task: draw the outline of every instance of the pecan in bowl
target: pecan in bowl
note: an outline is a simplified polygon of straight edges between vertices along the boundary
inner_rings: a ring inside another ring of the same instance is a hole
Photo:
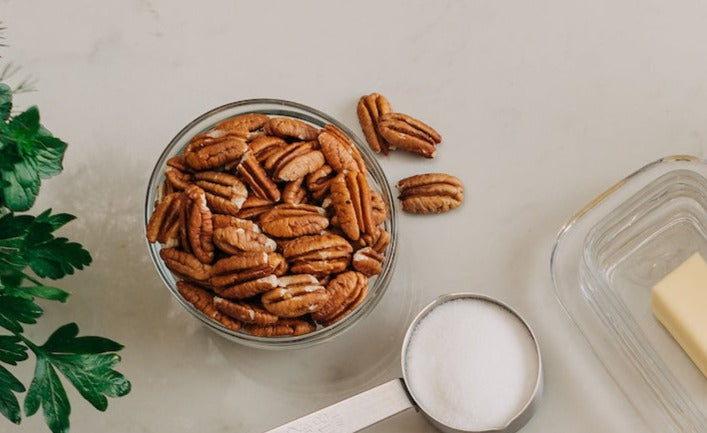
[[[323,113],[300,104],[280,100],[260,99],[235,102],[212,110],[192,121],[170,142],[155,165],[147,190],[145,223],[148,251],[164,284],[181,305],[213,331],[233,341],[253,347],[275,349],[307,346],[332,339],[359,321],[376,306],[388,287],[396,257],[396,213],[390,185],[368,146],[341,123]]]

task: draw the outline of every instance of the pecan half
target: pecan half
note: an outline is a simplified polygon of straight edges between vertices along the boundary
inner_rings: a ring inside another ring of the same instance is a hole
[[[352,241],[358,240],[362,233],[369,233],[373,231],[374,227],[372,216],[372,210],[370,190],[365,173],[349,172],[343,172],[336,176],[333,180],[330,187],[330,197],[335,210],[335,214],[338,220],[338,225]]]
[[[291,318],[298,317],[316,311],[324,305],[328,298],[328,294],[325,289],[313,275],[302,274],[298,275],[290,275],[278,278],[278,287],[261,295],[261,301],[266,310],[280,317]]]
[[[321,277],[330,274],[344,271],[348,265],[354,248],[342,237],[332,234],[326,234],[324,235],[303,236],[294,239],[286,244],[283,249],[283,255],[287,259],[290,266],[290,271],[294,273],[306,273]]]
[[[164,197],[170,194],[175,192],[175,189],[169,181],[164,181],[159,187],[157,191],[157,202],[161,201]]]
[[[310,205],[297,205],[283,204],[274,207],[266,213],[262,214],[259,221],[261,229],[266,233],[274,237],[289,238],[319,233],[329,225],[329,221],[325,214],[324,209]]]
[[[296,142],[281,148],[273,153],[266,161],[264,165],[265,169],[272,171],[274,179],[278,181],[292,181],[303,177],[315,171],[325,164],[324,156],[321,151],[316,149],[317,141],[311,141],[309,142]]]
[[[243,219],[228,215],[217,214],[213,214],[212,218],[213,224],[214,229],[224,228],[229,227],[240,228],[258,233],[262,232],[261,231],[259,226],[253,222],[249,220]]]
[[[237,166],[237,170],[243,179],[250,187],[254,195],[262,199],[270,200],[275,202],[280,200],[280,192],[276,184],[272,181],[263,168],[253,156],[247,151]]]
[[[291,204],[300,204],[305,202],[307,198],[307,192],[303,186],[304,179],[303,177],[296,180],[287,183],[283,190],[281,195],[284,203]]]
[[[214,305],[213,299],[213,295],[207,291],[198,287],[182,281],[177,281],[177,290],[186,301],[190,303],[198,310],[208,317],[217,321],[226,327],[234,331],[241,329],[241,323],[234,319],[225,315],[218,311]]]
[[[168,167],[174,168],[182,172],[187,172],[190,170],[186,163],[186,159],[184,155],[180,154],[170,158],[165,162]]]
[[[273,273],[274,268],[269,259],[268,253],[262,252],[245,252],[217,261],[213,266],[210,282],[214,290],[220,297],[240,299],[251,297],[272,289],[277,286],[277,278]]]
[[[189,151],[185,151],[186,164],[192,169],[197,170],[207,170],[221,167],[239,160],[246,151],[248,147],[245,141],[239,138],[227,137],[225,139],[211,143],[199,148]]]
[[[358,103],[357,110],[358,119],[366,140],[373,151],[377,153],[382,151],[386,156],[388,153],[389,146],[378,130],[378,125],[380,117],[392,111],[391,107],[387,99],[383,96],[377,93],[372,94],[361,97]]]
[[[289,138],[304,141],[315,140],[318,134],[318,129],[298,119],[283,117],[273,117],[263,126],[267,135],[274,135],[283,138]]]
[[[387,216],[387,207],[385,202],[381,196],[375,191],[371,189],[370,191],[371,203],[371,209],[372,213],[371,215],[372,221],[374,226],[378,226],[384,223]]]
[[[436,152],[435,145],[441,142],[441,136],[432,128],[426,124],[405,114],[399,113],[388,113],[380,117],[379,130],[382,137],[392,146],[411,152],[418,154],[427,158],[433,158]]]
[[[243,327],[244,331],[252,335],[262,337],[293,336],[297,336],[306,334],[312,332],[316,329],[316,325],[309,320],[299,319],[280,319],[275,324],[262,326],[260,325],[247,325]]]
[[[191,168],[187,162],[186,164],[186,154],[195,152],[200,149],[224,140],[227,136],[226,131],[216,130],[210,130],[192,137],[185,147],[183,155],[186,166],[191,170]],[[236,136],[231,138],[241,139],[245,137]]]
[[[306,178],[306,186],[312,197],[315,200],[321,201],[328,193],[330,184],[333,178],[336,174],[330,165],[325,164],[317,170],[310,174]]]
[[[273,288],[277,287],[277,277],[274,275],[268,275],[263,277],[247,280],[228,286],[221,287],[217,286],[213,287],[214,292],[220,296],[225,298],[236,299],[243,299],[250,298],[273,289]],[[242,274],[247,274],[250,272],[246,272]]]
[[[358,150],[348,137],[341,131],[332,125],[326,125],[319,135],[318,140],[322,151],[328,164],[337,172],[349,171],[366,172],[365,164]]]
[[[208,281],[211,276],[211,266],[201,262],[193,255],[183,251],[173,248],[162,248],[159,253],[166,266],[175,274],[181,277],[197,282],[202,283]]]
[[[267,159],[275,152],[288,145],[287,142],[281,138],[267,135],[263,135],[258,137],[249,143],[250,151],[260,164],[264,164]]]
[[[214,243],[220,250],[229,254],[240,254],[241,252],[256,251],[260,251],[271,252],[275,251],[276,246],[276,242],[261,233],[237,227],[227,227],[223,228],[215,229],[213,233],[213,239]]]
[[[282,254],[276,253],[268,253],[268,261],[269,265],[273,268],[274,275],[278,276],[282,276],[286,274],[288,270],[288,265],[286,260]]]
[[[179,220],[180,214],[184,201],[184,195],[181,193],[171,193],[163,198],[155,207],[148,223],[146,231],[148,241],[152,243],[157,242],[163,243],[165,247],[171,247],[179,244]]]
[[[352,265],[354,269],[369,277],[380,274],[382,270],[382,264],[384,257],[382,254],[376,251],[371,247],[366,247],[356,251],[353,256],[352,261]]]
[[[191,174],[179,169],[173,167],[169,167],[165,172],[165,177],[167,182],[171,185],[173,189],[179,191],[183,190],[192,182],[193,178]]]
[[[399,198],[402,202],[403,210],[410,213],[421,214],[442,213],[458,207],[463,202],[463,183],[457,178],[448,174],[438,173],[431,173],[412,176],[399,181],[397,187],[400,192]]]
[[[266,199],[262,199],[251,194],[246,200],[242,206],[237,216],[238,218],[245,219],[249,219],[257,217],[267,211],[271,209],[275,206],[275,202]]]
[[[380,228],[371,234],[367,234],[363,235],[362,240],[364,240],[365,245],[369,246],[377,252],[382,254],[387,248],[391,241],[391,235],[385,230]]]
[[[207,264],[212,262],[214,258],[214,247],[212,239],[213,231],[212,215],[210,210],[207,205],[204,191],[196,185],[191,185],[184,190],[187,198],[181,215],[183,246],[188,246],[192,253],[202,262]]]
[[[246,187],[236,176],[221,172],[208,171],[195,173],[196,185],[202,188],[205,192],[205,196],[208,204],[212,211],[232,215],[236,215],[247,198],[248,192]]]
[[[215,126],[211,131],[223,131],[228,135],[235,135],[249,140],[257,136],[257,131],[262,128],[269,119],[267,115],[259,113],[248,113],[224,120]]]
[[[367,294],[368,280],[366,276],[358,272],[352,271],[348,271],[338,275],[332,280],[328,284],[326,289],[329,294],[329,298],[325,305],[318,310],[312,313],[311,317],[317,322],[327,326],[341,319],[359,305],[363,300]]]
[[[263,308],[243,301],[234,301],[215,296],[213,299],[213,304],[218,311],[243,323],[259,325],[270,325],[278,322],[278,316],[274,315]]]
[[[212,276],[210,281],[214,288],[221,288],[271,275],[273,270],[268,260],[268,254],[265,252],[245,252],[240,254],[220,259],[212,267]]]

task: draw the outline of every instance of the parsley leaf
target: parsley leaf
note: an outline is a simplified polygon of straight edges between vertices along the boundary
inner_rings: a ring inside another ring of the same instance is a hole
[[[0,175],[3,182],[2,192],[6,206],[14,210],[28,210],[33,204],[39,191],[40,183],[39,175],[34,167],[32,167],[31,162],[25,160],[14,164],[11,170],[1,172]]]
[[[90,254],[79,244],[62,237],[54,237],[53,232],[75,218],[71,214],[52,214],[50,209],[36,217],[25,215],[17,215],[10,213],[0,218],[0,281],[7,285],[13,285],[6,281],[7,277],[15,277],[15,284],[18,276],[10,270],[14,268],[16,272],[29,265],[36,275],[53,279],[57,279],[74,273],[74,269],[81,269],[90,264],[92,260]],[[1,264],[10,265],[3,270]]]
[[[14,333],[21,333],[23,330],[21,324],[32,324],[36,323],[36,319],[42,315],[43,310],[32,301],[21,297],[0,295],[0,326]]]
[[[44,242],[31,244],[25,251],[31,268],[39,277],[47,277],[53,279],[57,279],[74,273],[74,268],[81,269],[91,263],[91,255],[79,244],[74,242],[70,242],[65,238],[54,238]]]
[[[41,178],[47,178],[59,173],[62,169],[62,163],[63,157],[67,144],[61,140],[53,136],[49,131],[41,127],[34,139],[34,159],[36,170]]]
[[[32,149],[31,143],[33,138],[39,132],[40,124],[40,118],[37,106],[33,106],[18,115],[13,117],[7,125],[5,134],[19,144],[21,153],[26,154]]]
[[[48,178],[62,171],[62,160],[67,146],[65,142],[53,136],[50,131],[43,127],[40,122],[39,112],[36,106],[31,107],[17,116],[2,118],[3,97],[2,88],[0,88],[0,152],[0,182],[2,203],[12,210],[21,211],[28,210],[34,203],[41,183],[40,178]]]
[[[9,118],[12,107],[12,92],[11,87],[3,83],[0,83],[0,121],[5,121]]]
[[[48,358],[38,353],[34,376],[25,399],[24,406],[26,416],[35,415],[41,404],[46,422],[52,432],[57,433],[68,433],[69,429],[69,416],[71,409],[66,392]]]
[[[31,300],[35,297],[51,300],[55,300],[64,303],[69,298],[69,293],[61,289],[55,287],[40,285],[34,285],[36,286],[14,287],[15,286],[7,287],[0,287],[0,291],[8,295],[25,298]]]
[[[42,346],[29,345],[37,357],[35,377],[31,384],[25,400],[25,412],[29,417],[42,406],[45,418],[53,433],[68,432],[69,424],[70,405],[66,396],[66,392],[54,369],[59,370],[74,386],[81,395],[97,409],[103,411],[107,408],[108,402],[106,397],[119,397],[127,394],[131,387],[130,382],[120,373],[111,368],[121,360],[118,355],[110,352],[122,349],[122,345],[105,338],[88,336],[78,337],[78,326],[73,322],[57,329]]]
[[[19,424],[21,417],[19,402],[14,392],[25,392],[24,386],[19,382],[15,376],[2,366],[0,366],[0,412],[7,418],[14,423]],[[12,365],[16,365],[18,361],[22,361],[27,359],[27,349],[24,345],[20,344],[21,340],[18,336],[0,335],[0,361]]]
[[[0,337],[0,361],[14,366],[18,361],[22,361],[28,358],[27,349],[24,345],[20,344],[21,340],[19,337],[12,335],[4,335]]]
[[[14,393],[19,392],[24,392],[25,389],[21,382],[5,368],[0,365],[0,411],[4,416],[15,424],[19,424],[21,420],[21,414],[19,404],[17,397]]]
[[[122,349],[122,345],[106,338],[90,336],[77,337],[79,329],[75,323],[70,323],[59,328],[52,334],[41,348],[46,351],[58,354],[94,354],[118,351]]]
[[[20,286],[25,278],[25,275],[20,271],[14,268],[9,266],[5,263],[0,260],[0,284],[10,287],[16,287]]]
[[[35,223],[47,223],[51,225],[53,231],[60,228],[69,222],[77,218],[70,214],[63,213],[51,215],[51,209],[48,209],[35,217]]]

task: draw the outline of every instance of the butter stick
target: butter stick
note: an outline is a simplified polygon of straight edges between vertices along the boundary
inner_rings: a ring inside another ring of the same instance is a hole
[[[707,264],[699,253],[695,253],[652,288],[652,310],[654,315],[680,345],[703,374],[707,377]]]

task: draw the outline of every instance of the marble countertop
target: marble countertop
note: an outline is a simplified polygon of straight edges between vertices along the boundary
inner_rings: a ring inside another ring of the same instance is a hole
[[[73,293],[68,303],[48,308],[46,320],[31,330],[40,339],[57,325],[77,320],[83,332],[109,336],[126,345],[120,367],[134,385],[128,397],[111,400],[106,414],[98,413],[72,391],[72,432],[260,432],[399,375],[399,350],[406,325],[417,310],[442,293],[463,290],[484,293],[506,301],[524,315],[538,335],[545,362],[545,394],[538,412],[522,432],[644,432],[645,427],[554,297],[548,261],[556,232],[575,211],[616,181],[649,162],[670,154],[704,155],[707,145],[707,62],[703,42],[707,37],[707,4],[697,2],[559,1],[268,2],[135,0],[108,1],[68,0],[57,2],[0,0],[0,9],[9,47],[2,51],[3,61],[12,61],[37,80],[37,92],[17,96],[19,106],[39,105],[45,125],[69,143],[64,173],[45,183],[36,209],[50,207],[79,216],[64,232],[90,249],[95,261],[88,269],[60,282]],[[458,175],[467,184],[466,203],[456,211],[433,217],[400,216],[400,262],[388,293],[371,317],[335,341],[309,349],[287,352],[261,351],[238,346],[211,333],[181,309],[164,288],[148,258],[143,237],[143,204],[148,176],[163,147],[186,123],[209,109],[230,101],[256,97],[274,97],[301,102],[326,112],[358,131],[355,106],[360,95],[374,91],[385,94],[396,109],[426,120],[444,135],[436,159],[429,161],[398,153],[379,159],[391,183],[414,173],[440,171]],[[368,432],[432,432],[420,414],[410,411],[371,427]],[[16,427],[0,420],[0,432],[47,432],[39,415]]]

